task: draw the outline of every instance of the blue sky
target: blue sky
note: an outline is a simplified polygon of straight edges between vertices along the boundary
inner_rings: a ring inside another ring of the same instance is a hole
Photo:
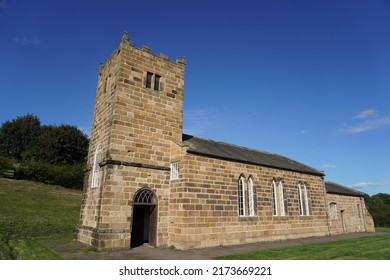
[[[123,0],[103,1],[25,1],[0,0],[0,90],[1,96],[0,123],[31,112],[39,117],[44,124],[73,124],[89,134],[91,126],[99,63],[105,61],[119,44],[123,32],[127,31],[136,46],[148,45],[156,53],[165,53],[173,60],[187,56],[185,85],[184,132],[198,136],[284,155],[324,171],[326,175],[325,179],[356,188],[371,195],[380,192],[390,194],[390,0],[333,0],[321,1],[312,0],[206,1],[127,1]]]

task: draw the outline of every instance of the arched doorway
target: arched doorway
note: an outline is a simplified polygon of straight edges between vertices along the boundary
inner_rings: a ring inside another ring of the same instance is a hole
[[[131,235],[131,247],[133,248],[144,244],[149,242],[149,245],[156,246],[157,226],[157,198],[154,192],[149,189],[145,188],[140,190],[135,194],[133,202],[132,228]]]

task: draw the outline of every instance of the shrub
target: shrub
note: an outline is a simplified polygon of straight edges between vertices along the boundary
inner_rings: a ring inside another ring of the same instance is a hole
[[[67,165],[57,166],[53,166],[54,168],[53,173],[57,174],[53,181],[54,184],[69,188],[82,189],[84,180],[84,176],[85,166],[84,164],[75,164],[77,165],[73,165],[69,166]]]
[[[8,239],[0,232],[0,260],[7,260],[14,259],[13,253],[11,248],[10,248]]]
[[[8,157],[0,155],[0,177],[13,177],[13,168],[14,170],[13,164],[14,160]]]
[[[84,164],[66,165],[53,165],[45,163],[39,162],[29,162],[25,163],[18,168],[15,173],[15,178],[18,179],[28,180],[50,184],[59,185],[68,188],[78,189],[82,189],[83,185],[85,165]]]

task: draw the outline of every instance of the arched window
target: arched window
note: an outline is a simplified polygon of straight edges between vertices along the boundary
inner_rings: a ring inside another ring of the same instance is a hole
[[[96,188],[99,186],[100,168],[99,164],[101,160],[102,149],[102,145],[100,144],[99,143],[98,147],[95,152],[94,159],[92,174],[91,187],[92,188]]]
[[[254,205],[255,207],[254,196],[253,179],[252,175],[250,175],[248,181],[246,182],[244,175],[239,176],[238,185],[238,212],[239,216],[254,216],[255,214]]]
[[[308,191],[306,185],[302,184],[298,184],[298,200],[299,214],[302,216],[306,216],[310,215],[310,210],[308,196]]]
[[[279,179],[277,183],[273,179],[271,186],[272,203],[273,207],[273,215],[276,216],[285,216],[285,210],[284,197],[283,184],[281,179]]]
[[[274,180],[273,179],[271,186],[272,203],[273,209],[273,215],[276,216],[278,215],[277,207],[276,192],[276,185]]]
[[[244,192],[246,191],[244,190],[245,186],[244,177],[242,176],[241,175],[238,181],[238,212],[239,216],[244,216],[245,212],[245,198],[244,200],[245,195]]]
[[[284,197],[284,193],[282,181],[281,179],[278,184],[279,198],[280,215],[283,216],[285,216],[285,212]]]
[[[333,219],[337,219],[337,204],[335,202],[331,202],[329,205],[330,217],[330,219],[335,220]]]
[[[250,176],[248,180],[248,185],[247,183],[248,188],[248,192],[247,190],[248,196],[248,212],[249,216],[254,216],[254,198],[253,181],[252,176]]]

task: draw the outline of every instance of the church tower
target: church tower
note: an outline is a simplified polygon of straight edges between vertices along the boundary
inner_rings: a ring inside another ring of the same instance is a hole
[[[90,144],[88,158],[88,167],[85,178],[80,220],[77,230],[77,241],[102,248],[128,247],[147,242],[152,245],[166,244],[168,240],[168,218],[169,184],[172,161],[171,151],[172,143],[181,143],[182,136],[185,57],[173,63],[165,54],[156,55],[146,46],[139,48],[135,47],[125,31],[118,48],[106,62],[100,65]]]

